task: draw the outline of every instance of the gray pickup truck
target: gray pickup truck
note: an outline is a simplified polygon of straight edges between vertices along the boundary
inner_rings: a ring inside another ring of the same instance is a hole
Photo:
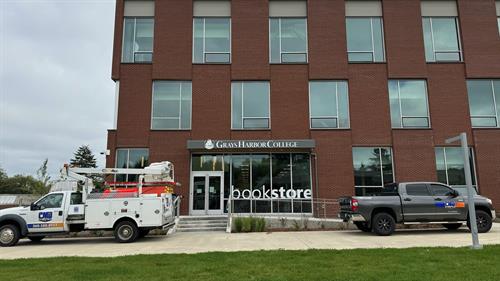
[[[464,222],[470,227],[468,220],[468,213],[467,196],[461,194],[456,190],[442,183],[428,182],[408,182],[406,183],[394,183],[386,185],[381,192],[373,196],[348,196],[339,198],[340,212],[338,216],[346,222],[353,222],[361,230],[365,232],[373,232],[379,235],[390,235],[394,232],[396,224],[407,224],[434,223],[441,224],[448,229],[453,230],[458,229]],[[479,233],[489,232],[496,215],[491,200],[483,196],[475,195],[474,200],[476,211],[477,224]]]

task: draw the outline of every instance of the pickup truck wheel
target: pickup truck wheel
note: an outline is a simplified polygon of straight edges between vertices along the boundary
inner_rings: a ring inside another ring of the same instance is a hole
[[[492,219],[490,215],[486,212],[481,210],[476,210],[476,221],[477,225],[478,233],[485,233],[487,232],[491,229],[492,225]],[[471,229],[470,225],[470,221],[468,219],[467,224],[470,230]]]
[[[360,230],[364,232],[371,232],[372,230],[368,223],[366,222],[354,222],[354,225]]]
[[[16,245],[20,238],[20,233],[19,228],[15,225],[5,225],[0,227],[0,246],[4,247],[8,247]]]
[[[442,224],[443,226],[449,230],[456,230],[462,226],[462,223],[448,223],[446,224]]]
[[[36,243],[37,243],[44,239],[46,237],[44,236],[28,236],[28,239],[33,242]]]
[[[394,232],[395,228],[395,221],[393,217],[389,214],[385,213],[377,213],[374,217],[373,221],[372,222],[372,228],[374,232],[378,235],[382,236],[386,236],[390,235]]]
[[[115,228],[114,233],[115,239],[117,242],[124,243],[129,243],[134,241],[138,238],[139,232],[138,228],[135,225],[135,224],[129,221],[121,221]]]

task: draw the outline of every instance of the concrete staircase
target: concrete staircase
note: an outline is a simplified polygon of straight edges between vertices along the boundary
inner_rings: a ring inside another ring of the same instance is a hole
[[[190,232],[213,231],[226,231],[227,221],[228,221],[227,216],[181,216],[177,225],[176,232]]]

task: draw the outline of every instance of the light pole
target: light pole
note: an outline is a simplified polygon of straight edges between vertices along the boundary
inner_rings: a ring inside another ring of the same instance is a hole
[[[474,195],[472,183],[472,179],[469,159],[470,159],[466,133],[462,132],[459,136],[454,137],[444,140],[448,144],[455,142],[460,141],[463,152],[464,162],[464,170],[467,189],[467,201],[468,205],[469,221],[472,237],[472,249],[483,249],[479,242],[477,226],[476,218],[476,214],[474,200]]]

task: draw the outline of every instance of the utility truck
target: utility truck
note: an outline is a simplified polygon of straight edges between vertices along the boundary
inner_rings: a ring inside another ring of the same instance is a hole
[[[101,169],[72,167],[65,165],[61,170],[61,180],[55,183],[54,190],[28,206],[11,208],[0,210],[0,246],[14,246],[22,238],[26,237],[34,242],[40,242],[45,236],[59,235],[88,230],[112,230],[116,241],[123,243],[133,242],[138,238],[145,236],[153,229],[167,229],[174,225],[176,209],[179,198],[173,198],[173,189],[180,185],[174,181],[174,167],[172,163],[165,161],[158,163],[154,163],[143,169],[127,169],[113,168]],[[106,183],[107,189],[96,193],[91,176],[102,175],[111,178],[121,174],[136,175],[139,181],[122,183],[116,182]]]

